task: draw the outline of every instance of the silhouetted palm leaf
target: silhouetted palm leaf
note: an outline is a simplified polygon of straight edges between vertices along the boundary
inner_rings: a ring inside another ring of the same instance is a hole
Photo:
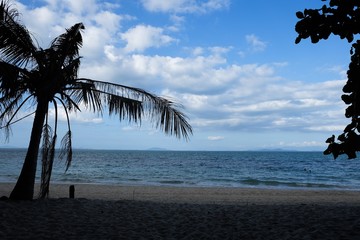
[[[75,57],[79,55],[79,50],[82,45],[83,40],[82,42],[81,30],[85,29],[84,25],[82,23],[78,23],[73,26],[69,29],[66,30],[66,33],[62,34],[54,39],[51,44],[51,49],[52,49],[57,52],[58,52],[60,59],[60,63],[67,63]]]
[[[42,160],[41,183],[39,197],[41,198],[45,198],[48,194],[48,190],[49,190],[48,186],[49,174],[49,170],[51,163],[53,155],[52,152],[52,147],[54,142],[56,138],[55,135],[53,138],[53,133],[51,127],[47,124],[45,124],[43,128],[42,139],[43,139],[42,150]]]
[[[36,48],[30,35],[26,27],[21,24],[18,18],[19,16],[18,12],[14,9],[11,9],[10,6],[9,1],[1,1],[0,4],[0,52],[3,54],[2,59],[7,62],[16,65],[22,65],[28,63],[33,57],[36,51]]]
[[[68,170],[71,164],[72,160],[72,140],[71,131],[69,130],[64,136],[61,142],[61,151],[59,157],[61,159],[66,158],[66,171]]]

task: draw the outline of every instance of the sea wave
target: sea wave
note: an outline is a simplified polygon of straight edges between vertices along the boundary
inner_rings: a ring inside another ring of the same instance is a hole
[[[345,189],[360,190],[360,164],[356,161],[346,161],[341,159],[334,161],[318,152],[207,152],[195,151],[191,152],[159,151],[131,151],[75,150],[73,154],[73,163],[69,170],[65,173],[64,163],[54,163],[52,181],[62,183],[83,183],[129,185],[147,185],[223,187],[275,188],[308,188],[331,189]],[[20,171],[25,151],[13,150],[9,149],[5,150],[0,150],[0,182],[15,182]],[[40,181],[40,160],[36,180]]]

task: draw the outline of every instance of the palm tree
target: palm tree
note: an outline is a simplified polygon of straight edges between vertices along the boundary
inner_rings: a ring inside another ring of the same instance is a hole
[[[53,40],[47,49],[40,48],[25,26],[20,22],[18,11],[11,6],[9,0],[1,0],[0,5],[0,124],[8,136],[12,124],[28,116],[19,116],[22,108],[31,106],[34,110],[34,118],[30,140],[22,169],[16,185],[10,195],[10,199],[17,199],[28,200],[33,198],[37,161],[40,145],[42,150],[42,169],[40,197],[47,197],[49,192],[49,186],[57,136],[57,117],[59,108],[62,107],[66,112],[68,130],[61,142],[61,152],[59,156],[66,159],[66,170],[70,165],[72,158],[72,146],[69,113],[79,111],[81,106],[100,114],[107,112],[111,115],[117,115],[120,121],[126,119],[130,122],[140,123],[143,117],[148,117],[154,124],[158,128],[170,135],[174,135],[179,138],[183,137],[187,140],[192,133],[192,128],[188,122],[186,116],[179,110],[182,106],[166,99],[147,92],[141,89],[108,82],[78,77],[78,73],[81,58],[78,51],[82,45],[82,37],[81,33],[84,29],[84,25],[80,23],[75,24]],[[55,119],[53,125],[49,121],[49,107],[53,107],[55,111]]]

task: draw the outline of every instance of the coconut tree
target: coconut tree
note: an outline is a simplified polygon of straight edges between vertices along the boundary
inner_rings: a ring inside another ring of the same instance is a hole
[[[26,200],[33,199],[38,155],[41,144],[42,169],[40,197],[46,197],[49,192],[49,185],[57,138],[58,111],[63,108],[66,114],[68,131],[62,139],[60,157],[66,159],[66,169],[70,166],[72,158],[72,146],[69,113],[79,111],[83,107],[99,114],[107,113],[118,116],[119,120],[127,120],[131,122],[139,123],[145,116],[154,123],[154,126],[162,130],[167,134],[186,139],[192,134],[192,129],[185,115],[180,111],[182,106],[164,98],[155,95],[138,88],[86,78],[79,78],[78,74],[81,58],[78,51],[82,45],[82,32],[85,28],[82,23],[75,24],[53,40],[48,49],[42,49],[20,20],[18,11],[13,7],[8,0],[1,0],[0,5],[0,125],[8,136],[12,124],[30,115],[34,115],[30,140],[22,169],[16,184],[10,195],[10,199],[19,199]],[[34,111],[24,117],[22,109],[31,107]],[[55,109],[55,118],[49,118],[49,109]]]

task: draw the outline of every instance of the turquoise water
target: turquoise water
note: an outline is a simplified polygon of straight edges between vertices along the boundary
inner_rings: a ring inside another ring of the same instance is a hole
[[[73,163],[69,170],[65,173],[65,162],[55,161],[52,182],[57,183],[89,183],[127,185],[142,185],[175,186],[187,187],[191,186],[206,187],[235,187],[258,188],[308,188],[331,189],[345,189],[360,190],[360,159],[349,160],[342,158],[335,161],[329,156],[325,156],[320,152],[240,152],[164,151],[123,151],[101,150],[74,150]],[[26,152],[25,149],[0,149],[0,182],[15,182],[21,169],[22,163]],[[38,167],[37,181],[40,176],[40,167]]]

